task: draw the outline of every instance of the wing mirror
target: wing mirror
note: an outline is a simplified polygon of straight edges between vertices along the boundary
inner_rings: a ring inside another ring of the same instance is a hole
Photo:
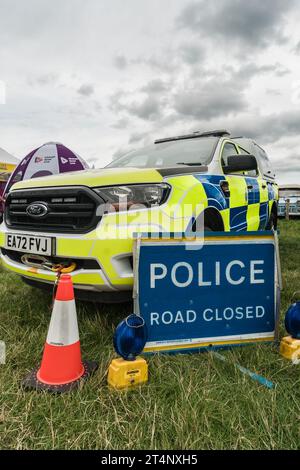
[[[248,154],[245,154],[241,155],[237,155],[229,156],[227,159],[227,164],[224,168],[224,172],[227,173],[231,173],[245,171],[250,171],[257,170],[258,167],[256,157],[253,155]]]

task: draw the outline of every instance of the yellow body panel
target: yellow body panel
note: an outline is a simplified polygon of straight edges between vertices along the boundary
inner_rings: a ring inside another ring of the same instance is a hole
[[[240,176],[234,176],[228,175],[227,174],[226,179],[229,183],[230,187],[230,208],[234,208],[243,206],[247,205],[247,185],[244,177]]]
[[[260,176],[257,180],[259,185],[260,201],[260,203],[263,203],[268,201],[269,200],[268,191],[267,185],[265,180],[263,180]]]
[[[91,187],[135,183],[159,182],[163,180],[163,178],[156,169],[124,168],[122,170],[114,168],[106,168],[108,169],[86,170],[76,172],[64,173],[47,177],[31,179],[17,183],[11,188],[14,190],[41,187],[72,186],[76,186],[81,185]]]
[[[250,231],[257,231],[259,227],[260,220],[259,218],[260,204],[258,203],[259,204],[254,204],[248,205],[247,210],[247,230]]]
[[[221,213],[224,225],[224,230],[226,231],[230,231],[230,209],[224,209]]]

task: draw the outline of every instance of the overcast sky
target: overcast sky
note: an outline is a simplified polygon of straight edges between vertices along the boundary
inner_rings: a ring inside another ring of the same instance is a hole
[[[160,137],[197,130],[226,128],[236,134],[254,137],[268,152],[277,172],[279,182],[300,182],[300,2],[296,0],[28,0],[0,0],[0,78],[6,89],[6,104],[0,104],[0,147],[21,158],[34,148],[48,141],[61,141],[97,167],[105,166],[115,156],[148,143]]]

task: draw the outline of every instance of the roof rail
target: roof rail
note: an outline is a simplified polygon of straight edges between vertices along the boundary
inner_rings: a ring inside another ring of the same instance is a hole
[[[166,142],[196,138],[211,136],[218,137],[227,136],[225,135],[229,136],[230,134],[231,133],[226,130],[215,130],[211,131],[204,131],[206,132],[196,131],[191,134],[182,135],[178,136],[170,137],[158,139],[153,142],[156,144]]]

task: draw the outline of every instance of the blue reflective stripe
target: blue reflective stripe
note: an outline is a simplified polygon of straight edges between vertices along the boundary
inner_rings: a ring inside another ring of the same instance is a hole
[[[207,198],[208,202],[208,206],[214,207],[221,211],[222,210],[227,209],[229,206],[229,198],[226,199],[220,187],[216,186],[211,183],[203,183],[203,187],[205,191]]]
[[[242,207],[232,208],[230,210],[230,224],[231,230],[236,231],[247,230],[247,206],[240,206]]]
[[[224,181],[226,179],[224,175],[206,175],[201,174],[197,175],[194,175],[196,179],[202,183],[210,183],[215,185],[219,185],[220,181]]]
[[[275,192],[273,188],[273,185],[270,183],[267,184],[268,188],[268,196],[269,200],[274,200],[275,198]]]
[[[247,184],[253,186],[253,189],[248,189],[248,204],[255,204],[260,202],[260,189],[258,181],[256,178],[245,177],[245,180]]]
[[[229,208],[229,198],[225,198],[224,194],[220,187],[220,182],[225,180],[225,177],[222,175],[209,175],[211,176],[203,175],[194,175],[197,180],[201,182],[207,197],[208,202],[208,206],[213,207],[221,211],[225,209]]]
[[[259,230],[263,230],[266,227],[268,219],[268,202],[265,202],[260,204],[260,209],[259,213],[260,221]]]

